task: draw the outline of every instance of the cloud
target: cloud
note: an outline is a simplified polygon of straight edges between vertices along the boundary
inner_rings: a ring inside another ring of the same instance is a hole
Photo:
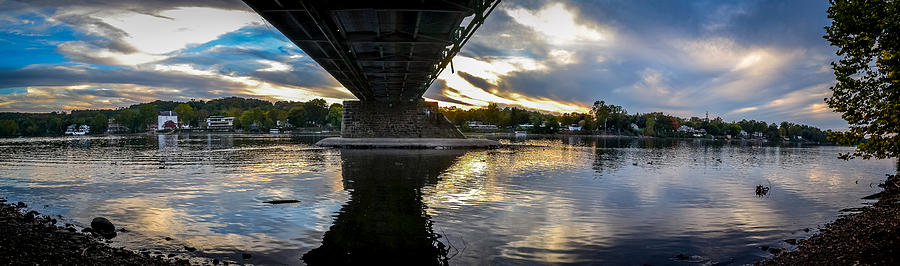
[[[609,41],[613,38],[610,33],[602,31],[590,25],[583,24],[583,21],[577,21],[576,16],[561,3],[553,3],[545,6],[538,10],[531,10],[521,7],[517,8],[507,9],[504,11],[516,22],[528,27],[541,34],[546,38],[549,43],[560,45],[571,45],[577,42],[588,42]]]
[[[120,65],[135,65],[157,61],[170,57],[172,53],[192,45],[205,43],[216,39],[223,34],[234,31],[249,25],[260,25],[258,14],[242,10],[227,10],[205,7],[174,7],[168,10],[161,10],[149,14],[131,10],[112,10],[94,7],[73,7],[61,9],[47,20],[65,23],[88,35],[103,38],[103,42],[90,44],[83,41],[73,41],[64,43],[59,47],[59,51],[75,61],[97,64]]]
[[[552,112],[586,111],[588,105],[597,99],[626,107],[631,113],[661,111],[686,116],[699,116],[706,112],[731,120],[744,118],[770,121],[793,120],[834,127],[847,125],[821,102],[833,77],[827,63],[835,59],[834,49],[821,39],[827,3],[815,0],[711,2],[696,3],[625,1],[550,1],[504,1],[453,61],[456,72],[445,70],[424,95],[445,105],[474,108],[493,102]],[[189,1],[185,0],[95,1],[34,0],[5,2],[0,8],[0,55],[16,62],[0,64],[0,110],[55,110],[64,106],[85,106],[92,101],[85,94],[112,102],[96,101],[100,107],[118,104],[110,98],[122,97],[121,104],[151,96],[201,99],[234,95],[303,100],[320,96],[332,101],[353,98],[335,79],[279,33],[264,26],[261,19],[240,1]],[[70,101],[48,94],[56,92],[74,98]]]

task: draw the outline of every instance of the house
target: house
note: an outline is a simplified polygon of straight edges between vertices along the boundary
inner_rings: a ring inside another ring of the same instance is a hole
[[[176,125],[175,128],[177,128],[177,123],[178,119],[177,117],[177,113],[172,111],[162,111],[158,113],[158,117],[156,130],[162,130],[166,129],[166,123],[170,121],[174,123]]]
[[[178,125],[174,122],[171,120],[169,120],[165,122],[162,127],[163,129],[172,130],[177,129],[178,127]]]
[[[90,127],[87,125],[79,125],[73,124],[68,126],[64,134],[67,135],[84,135],[90,132]]]
[[[236,117],[213,116],[209,116],[206,121],[208,131],[209,130],[229,130],[233,129],[233,124]]]
[[[111,118],[108,121],[107,133],[123,133],[128,131],[128,128],[122,124],[115,121],[115,119]]]
[[[477,129],[490,130],[497,129],[499,128],[495,125],[487,124],[483,124],[482,122],[478,121],[469,121],[467,124],[469,128],[473,129]]]
[[[739,135],[743,138],[745,138],[749,136],[749,135],[746,131],[742,130],[739,133]]]
[[[695,133],[697,131],[693,128],[685,125],[681,125],[677,130],[679,132],[691,133]]]
[[[571,124],[573,125],[569,125],[568,128],[569,131],[578,131],[582,130],[582,126],[581,126],[577,124]]]
[[[279,120],[277,121],[276,122],[276,127],[280,129],[281,128],[291,128],[294,126],[291,124],[286,120]]]

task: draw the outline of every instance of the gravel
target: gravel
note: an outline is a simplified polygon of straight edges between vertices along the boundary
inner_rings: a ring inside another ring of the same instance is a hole
[[[885,190],[878,194],[879,201],[872,205],[862,208],[861,212],[840,217],[832,223],[825,226],[820,232],[805,240],[799,240],[796,250],[782,253],[774,257],[758,263],[760,265],[900,265],[900,175],[889,175],[885,182],[881,186]]]

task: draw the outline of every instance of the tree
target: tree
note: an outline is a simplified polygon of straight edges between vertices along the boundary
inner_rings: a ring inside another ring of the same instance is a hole
[[[293,126],[298,127],[304,127],[308,119],[307,118],[307,114],[303,106],[302,105],[296,107],[292,109],[291,110],[288,115],[288,120]]]
[[[142,128],[143,123],[140,118],[139,113],[131,109],[125,109],[120,112],[116,118],[116,121],[124,125],[129,128],[132,133],[138,132],[142,131],[143,127]]]
[[[19,131],[19,127],[17,123],[15,121],[11,120],[0,120],[0,136],[13,136],[18,135]]]
[[[181,103],[174,108],[174,112],[178,115],[178,119],[181,125],[186,125],[192,124],[197,117],[197,116],[193,109],[189,104],[185,103]]]
[[[322,99],[313,99],[303,104],[303,108],[306,112],[307,120],[306,122],[312,126],[319,126],[324,124],[329,110],[326,101]]]
[[[895,158],[900,156],[900,16],[900,1],[878,0],[866,1],[832,0],[827,13],[833,24],[826,27],[825,39],[838,48],[837,55],[843,57],[837,62],[831,62],[837,82],[831,89],[833,93],[826,101],[829,107],[840,113],[850,126],[848,132],[833,132],[829,139],[844,145],[858,145],[854,152],[840,155],[843,160],[855,157],[870,158]]]
[[[134,130],[142,131],[148,125],[157,122],[158,112],[153,104],[144,104],[139,107],[139,124]]]
[[[108,119],[104,114],[100,113],[99,113],[98,114],[94,116],[90,129],[90,130],[92,134],[98,134],[105,133],[108,127]]]
[[[64,129],[63,120],[58,117],[53,117],[48,120],[47,124],[47,133],[51,135],[59,135],[63,133]]]
[[[604,132],[606,131],[606,123],[610,116],[612,110],[611,110],[610,106],[606,105],[604,101],[595,101],[592,107],[592,110],[599,124],[602,125]]]
[[[254,126],[256,130],[268,130],[271,126],[272,122],[267,117],[266,112],[259,107],[254,108],[241,113],[240,120],[241,126],[246,130],[253,129]]]
[[[343,107],[341,104],[335,103],[329,107],[329,111],[326,117],[326,119],[327,123],[331,125],[332,127],[341,128],[342,124]]]

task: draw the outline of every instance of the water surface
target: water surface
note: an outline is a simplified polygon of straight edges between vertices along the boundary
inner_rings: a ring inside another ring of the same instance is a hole
[[[377,259],[432,264],[620,264],[749,263],[769,256],[760,246],[791,248],[783,239],[804,237],[841,214],[838,210],[866,205],[860,197],[875,193],[885,174],[896,172],[896,160],[838,160],[836,154],[852,150],[846,147],[756,146],[750,143],[646,139],[567,138],[523,141],[545,147],[470,151],[408,150],[344,150],[315,148],[312,143],[321,138],[278,135],[182,134],[74,138],[0,139],[0,195],[12,201],[23,201],[42,213],[65,216],[65,222],[87,225],[93,217],[102,216],[129,230],[113,239],[113,245],[196,257],[194,261],[213,258],[256,264],[302,264],[367,263]],[[295,199],[300,203],[272,205],[261,202],[278,199]],[[771,187],[766,196],[755,195],[756,185]],[[243,252],[254,255],[249,261],[241,259]],[[674,258],[681,253],[691,258],[685,261]],[[198,248],[194,253],[185,252],[184,246]]]

